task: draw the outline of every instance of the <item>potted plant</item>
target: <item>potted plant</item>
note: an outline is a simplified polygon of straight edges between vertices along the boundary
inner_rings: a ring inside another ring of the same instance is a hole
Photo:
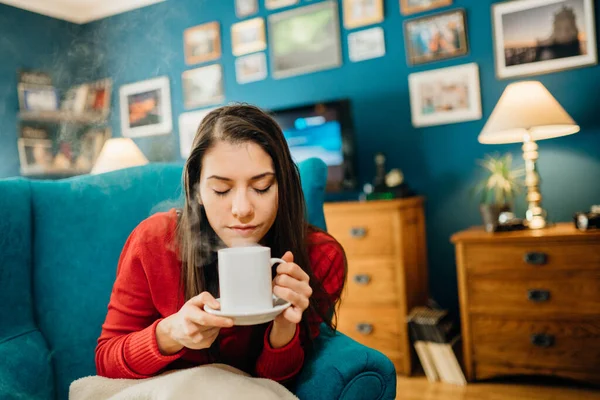
[[[516,195],[519,194],[524,186],[522,178],[525,174],[525,170],[523,167],[512,169],[512,163],[513,159],[511,154],[506,154],[502,156],[497,156],[486,155],[484,160],[478,160],[478,164],[482,167],[485,173],[485,177],[475,186],[475,192],[480,195],[480,211],[486,231],[491,232],[495,231],[497,227],[500,214],[507,211],[512,211],[514,206],[513,202]]]

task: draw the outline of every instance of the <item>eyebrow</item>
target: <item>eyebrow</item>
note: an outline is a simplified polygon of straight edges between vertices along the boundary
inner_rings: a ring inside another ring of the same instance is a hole
[[[272,172],[267,172],[260,174],[253,177],[249,179],[252,181],[257,181],[268,176],[274,176],[276,175]],[[210,176],[206,179],[215,179],[229,182],[233,181],[232,179],[215,175]]]

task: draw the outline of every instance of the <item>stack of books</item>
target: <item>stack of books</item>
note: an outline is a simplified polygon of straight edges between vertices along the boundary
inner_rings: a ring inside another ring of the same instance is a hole
[[[412,343],[428,380],[432,382],[441,381],[458,385],[466,385],[466,380],[460,364],[461,346],[461,338],[459,328],[452,320],[446,310],[434,309],[427,307],[414,307],[408,317],[408,325]]]

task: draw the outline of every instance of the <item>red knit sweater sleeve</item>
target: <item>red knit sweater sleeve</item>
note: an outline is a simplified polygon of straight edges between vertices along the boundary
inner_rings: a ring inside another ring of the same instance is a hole
[[[340,298],[346,274],[345,255],[340,245],[331,237],[323,233],[316,233],[312,239],[320,242],[310,249],[311,264],[314,276],[320,281],[327,295],[335,302]],[[297,328],[295,336],[286,346],[276,349],[271,347],[269,339],[272,323],[265,332],[263,350],[257,361],[256,368],[256,376],[270,379],[280,382],[285,382],[295,377],[300,371],[304,363],[304,354],[300,324]],[[319,325],[323,322],[317,315],[309,315],[310,337],[315,339],[320,333]],[[322,309],[322,313],[326,314],[328,310]]]
[[[131,379],[144,378],[154,375],[170,363],[180,357],[184,350],[174,355],[168,356],[162,355],[158,348],[155,332],[156,326],[160,320],[152,300],[149,283],[145,269],[144,247],[148,245],[144,236],[144,227],[148,224],[143,222],[132,232],[125,245],[118,263],[117,274],[113,287],[108,307],[108,311],[96,349],[95,360],[98,375],[113,378],[127,378]]]

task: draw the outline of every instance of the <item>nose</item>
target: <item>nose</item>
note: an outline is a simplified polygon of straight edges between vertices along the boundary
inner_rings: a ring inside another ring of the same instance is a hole
[[[238,190],[235,195],[232,205],[232,214],[239,220],[250,219],[253,215],[253,206],[248,196],[247,191],[243,190]]]

